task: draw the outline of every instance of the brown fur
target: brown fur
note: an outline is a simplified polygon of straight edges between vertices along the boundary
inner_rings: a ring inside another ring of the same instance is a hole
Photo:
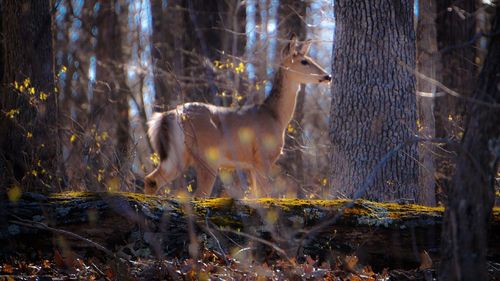
[[[329,77],[326,72],[302,52],[295,52],[295,40],[292,38],[289,48],[291,53],[287,52],[277,72],[271,93],[262,104],[233,109],[202,103],[186,103],[165,114],[176,117],[162,125],[153,121],[150,131],[150,136],[157,138],[151,141],[162,144],[156,149],[165,151],[168,157],[162,160],[161,165],[152,173],[146,177],[145,193],[155,193],[159,183],[169,182],[179,176],[187,167],[191,166],[195,168],[197,175],[197,188],[194,196],[211,196],[213,185],[219,168],[228,168],[249,171],[252,183],[251,189],[253,197],[268,196],[276,196],[269,183],[268,175],[283,148],[286,127],[292,118],[300,83],[318,83],[329,82]],[[166,138],[167,149],[159,138]],[[301,64],[301,60],[308,60],[308,65]],[[172,151],[180,155],[169,155]],[[157,128],[163,132],[156,132]]]

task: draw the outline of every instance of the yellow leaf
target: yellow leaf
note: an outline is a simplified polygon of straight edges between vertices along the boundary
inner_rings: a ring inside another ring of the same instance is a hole
[[[34,87],[30,87],[28,91],[30,95],[34,95],[35,93],[36,92]]]
[[[31,79],[27,78],[23,80],[23,84],[25,88],[28,88],[30,84],[30,80]]]
[[[31,173],[32,175],[36,177],[37,175],[38,177],[38,172],[36,170],[32,170]]]
[[[7,193],[8,197],[11,202],[15,202],[19,200],[21,198],[22,192],[21,188],[17,185],[13,185],[8,191]]]
[[[288,133],[292,133],[295,132],[295,128],[290,124],[288,124],[287,131]]]
[[[63,73],[65,73],[67,71],[67,67],[63,65],[61,68],[60,72]]]
[[[191,193],[193,192],[192,184],[189,184],[187,187],[188,192]]]
[[[108,137],[108,133],[105,131],[101,133],[101,137],[103,141],[106,141]]]
[[[158,166],[160,162],[160,158],[158,154],[156,152],[154,153],[150,156],[150,160],[152,161],[155,166]]]
[[[8,111],[4,114],[9,118],[12,119],[17,115],[18,115],[20,111],[18,110],[20,109],[12,109]]]
[[[20,86],[18,82],[16,80],[14,83],[14,87],[17,91],[18,90]]]
[[[70,143],[71,143],[75,142],[77,137],[76,134],[73,134],[71,135],[69,141],[70,139]]]
[[[42,102],[43,101],[47,100],[48,96],[49,95],[44,92],[40,92],[39,98]]]
[[[28,131],[26,135],[27,138],[29,139],[33,137],[33,136],[32,132]]]

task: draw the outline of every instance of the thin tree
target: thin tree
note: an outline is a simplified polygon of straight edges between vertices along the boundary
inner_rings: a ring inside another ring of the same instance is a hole
[[[336,23],[333,59],[332,101],[330,114],[331,166],[331,186],[333,195],[351,197],[362,184],[369,173],[380,159],[391,149],[407,140],[416,134],[416,113],[415,80],[412,70],[415,70],[415,34],[413,22],[413,1],[389,1],[385,0],[371,1],[352,1],[340,0],[335,2],[335,15]],[[417,178],[418,174],[416,146],[409,146],[388,162],[375,179],[364,197],[375,200],[418,199]]]
[[[129,100],[130,90],[126,82],[125,62],[122,47],[122,36],[120,28],[119,15],[117,9],[118,1],[109,1],[99,1],[100,4],[96,21],[97,25],[96,70],[96,81],[91,102],[91,110],[96,126],[96,149],[101,151],[93,156],[95,161],[92,165],[94,169],[98,169],[97,174],[103,175],[97,179],[105,179],[110,177],[123,176],[127,171],[123,169],[129,160],[130,140]]]
[[[4,69],[0,107],[0,186],[5,187],[17,185],[30,190],[49,191],[58,186],[59,176],[57,170],[60,153],[57,129],[58,110],[54,80],[54,65],[52,41],[52,5],[50,0],[8,0],[2,2],[2,13],[4,58]]]
[[[417,69],[418,73],[424,75],[427,79],[418,76],[417,81],[417,97],[418,121],[417,125],[418,133],[421,137],[427,138],[431,138],[435,137],[434,101],[437,95],[438,87],[428,79],[440,81],[441,63],[437,44],[436,15],[437,5],[436,0],[418,0],[419,13],[417,27]],[[419,175],[420,197],[419,201],[423,204],[432,206],[436,205],[435,175],[435,156],[434,145],[430,143],[418,143],[419,155]]]
[[[456,168],[451,187],[448,191],[448,198],[444,217],[442,239],[442,255],[440,275],[440,280],[488,280],[487,263],[486,259],[487,249],[487,228],[495,198],[494,189],[495,176],[500,160],[500,63],[500,14],[500,6],[497,5],[495,22],[493,26],[489,51],[484,63],[476,88],[473,95],[474,101],[468,101],[466,115],[466,129],[457,160]]]
[[[473,39],[476,32],[476,12],[479,5],[477,0],[441,0],[436,2],[436,26],[439,54],[443,67],[439,73],[441,83],[450,89],[458,93],[463,97],[470,97],[473,92],[478,70],[476,59],[478,55],[476,43]],[[465,104],[462,99],[448,95],[443,95],[436,98],[434,108],[436,137],[445,138],[456,141],[462,137],[465,123],[464,116]],[[436,149],[437,184],[445,189],[449,186],[453,172],[453,159],[456,154],[453,148],[443,144],[442,149]]]

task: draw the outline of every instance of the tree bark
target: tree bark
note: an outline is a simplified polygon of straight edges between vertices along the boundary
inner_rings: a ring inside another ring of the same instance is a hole
[[[419,14],[417,28],[417,71],[421,74],[436,81],[441,81],[440,76],[442,69],[437,43],[436,17],[437,5],[436,0],[419,0]],[[434,101],[437,95],[437,86],[427,79],[417,78],[417,109],[418,119],[417,128],[419,136],[425,138],[435,138]],[[426,205],[436,206],[435,173],[434,144],[428,143],[419,143],[418,147],[419,157],[419,181],[420,195],[419,202]]]
[[[2,95],[0,99],[0,186],[4,189],[13,185],[22,186],[28,190],[48,191],[58,186],[59,174],[57,170],[60,154],[57,123],[58,111],[54,80],[54,73],[51,0],[11,1],[2,2],[2,12],[4,44],[4,69]]]
[[[494,189],[495,175],[497,171],[500,157],[500,116],[499,112],[500,104],[500,39],[500,7],[497,5],[495,22],[493,26],[491,40],[488,53],[473,96],[477,102],[468,102],[466,115],[467,123],[465,134],[462,143],[462,147],[457,158],[456,168],[451,187],[448,191],[448,197],[444,219],[442,244],[443,258],[440,273],[441,280],[488,280],[487,263],[487,244],[486,239],[488,231],[495,231],[488,225],[495,197]]]
[[[386,153],[396,146],[406,141],[416,134],[416,114],[415,81],[413,73],[415,66],[415,35],[413,23],[413,1],[345,1],[335,1],[335,15],[336,23],[333,62],[332,100],[330,116],[331,164],[331,193],[336,196],[344,196],[351,197],[364,182],[368,174]],[[400,199],[419,200],[417,156],[416,146],[407,147],[390,160],[376,177],[364,197],[372,200],[389,201]]]
[[[362,264],[370,265],[380,270],[384,267],[415,268],[420,264],[418,253],[424,250],[429,252],[434,261],[439,261],[439,253],[434,250],[438,247],[442,209],[412,205],[384,204],[365,201],[358,201],[339,216],[339,211],[348,202],[344,200],[307,200],[285,199],[233,200],[229,198],[207,199],[183,203],[172,199],[127,193],[76,193],[58,194],[48,197],[27,193],[17,202],[0,201],[0,242],[4,245],[0,251],[0,260],[13,254],[53,251],[54,247],[62,247],[63,251],[81,254],[92,250],[92,246],[79,240],[36,228],[25,227],[17,221],[39,226],[36,222],[55,228],[69,231],[100,244],[118,254],[145,253],[158,257],[175,257],[181,259],[189,256],[188,248],[191,243],[228,253],[230,249],[250,247],[255,257],[262,260],[286,258],[267,245],[260,243],[258,239],[263,239],[282,249],[288,258],[299,257],[306,255],[334,262],[338,255],[357,254]],[[499,241],[491,231],[489,239],[491,260],[498,259]],[[496,209],[491,227],[494,232],[500,230],[500,210]],[[314,227],[326,222],[325,227],[313,232]],[[195,242],[189,239],[194,236]]]

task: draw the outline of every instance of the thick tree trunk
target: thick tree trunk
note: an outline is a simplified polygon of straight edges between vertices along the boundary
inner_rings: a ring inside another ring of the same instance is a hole
[[[384,0],[374,1],[347,1],[341,0],[335,2],[335,13],[336,23],[333,62],[332,100],[330,116],[331,164],[331,193],[337,196],[351,197],[364,182],[370,172],[381,158],[396,146],[406,141],[416,134],[416,113],[415,80],[413,73],[415,66],[415,35],[413,23],[413,1],[390,1]],[[389,160],[376,177],[364,196],[369,199],[387,201],[400,199],[419,200],[417,151],[415,146],[408,147]]]
[[[429,78],[440,82],[441,63],[437,45],[436,16],[437,5],[436,0],[419,0],[419,14],[417,28],[417,72]],[[437,94],[437,86],[425,78],[417,78],[417,98],[418,120],[417,127],[419,136],[425,138],[435,138],[434,100]],[[419,203],[433,206],[436,205],[435,175],[434,144],[428,143],[419,143],[418,148],[420,165],[419,166]]]
[[[2,93],[0,100],[0,183],[1,189],[21,184],[27,189],[34,189],[47,191],[53,187],[58,186],[58,175],[57,168],[60,155],[59,148],[57,121],[58,111],[54,80],[54,67],[52,43],[52,25],[51,4],[50,0],[12,1],[2,2],[2,13],[4,44],[4,60],[5,65],[3,78]]]
[[[487,249],[487,232],[496,232],[488,224],[495,198],[494,189],[495,175],[497,171],[500,158],[500,63],[500,7],[497,5],[495,22],[491,33],[496,35],[491,38],[489,50],[473,97],[479,102],[468,102],[466,131],[462,143],[462,150],[458,150],[457,164],[451,187],[448,191],[448,201],[444,219],[442,248],[443,254],[443,261],[441,265],[441,280],[487,280],[488,276],[486,259]],[[496,235],[498,240],[498,231]]]
[[[302,85],[297,100],[294,117],[289,126],[286,135],[284,150],[285,154],[280,158],[279,162],[286,175],[292,179],[296,187],[296,196],[300,198],[305,196],[301,188],[304,183],[304,171],[302,155],[302,151],[303,141],[302,136],[303,132],[302,128],[303,123],[302,120],[304,116],[305,90],[305,85]],[[306,22],[305,21],[307,8],[309,4],[305,1],[280,1],[278,13],[279,15],[280,38],[289,38],[292,32],[297,34],[299,40],[304,41],[307,36]],[[278,57],[280,53],[278,49]]]
[[[117,5],[116,1],[109,1],[99,1],[100,5],[97,18],[96,75],[96,81],[91,102],[92,116],[96,125],[95,131],[96,151],[92,156],[93,160],[91,166],[94,170],[93,174],[103,183],[107,182],[110,178],[122,175],[122,167],[126,167],[125,163],[129,161],[130,142],[129,99],[131,92],[126,82],[125,62],[123,57],[122,44],[122,37],[116,9]]]
[[[339,211],[348,202],[344,200],[307,200],[285,199],[234,200],[227,198],[208,199],[190,202],[134,194],[80,193],[68,193],[45,197],[34,194],[25,194],[16,202],[0,201],[0,242],[4,245],[0,251],[0,260],[14,253],[43,253],[47,249],[52,252],[55,246],[62,248],[61,252],[71,253],[92,250],[94,246],[78,239],[41,229],[26,227],[26,223],[42,229],[41,223],[53,228],[70,231],[100,244],[121,256],[137,254],[181,258],[189,256],[188,248],[195,249],[203,245],[218,252],[228,252],[250,247],[255,257],[264,260],[300,257],[308,255],[332,262],[340,255],[355,254],[360,258],[360,262],[379,269],[383,267],[416,268],[419,263],[419,252],[427,250],[435,262],[440,254],[434,250],[438,247],[442,209],[411,205],[382,204],[365,201],[359,201],[339,216]],[[490,246],[491,259],[498,259],[499,241],[491,231]],[[500,231],[500,210],[497,210],[491,226],[493,231]],[[277,249],[261,243],[259,239],[263,239],[282,249],[284,253],[278,254]],[[324,228],[311,232],[320,224],[328,222]],[[189,229],[196,231],[190,234]]]

